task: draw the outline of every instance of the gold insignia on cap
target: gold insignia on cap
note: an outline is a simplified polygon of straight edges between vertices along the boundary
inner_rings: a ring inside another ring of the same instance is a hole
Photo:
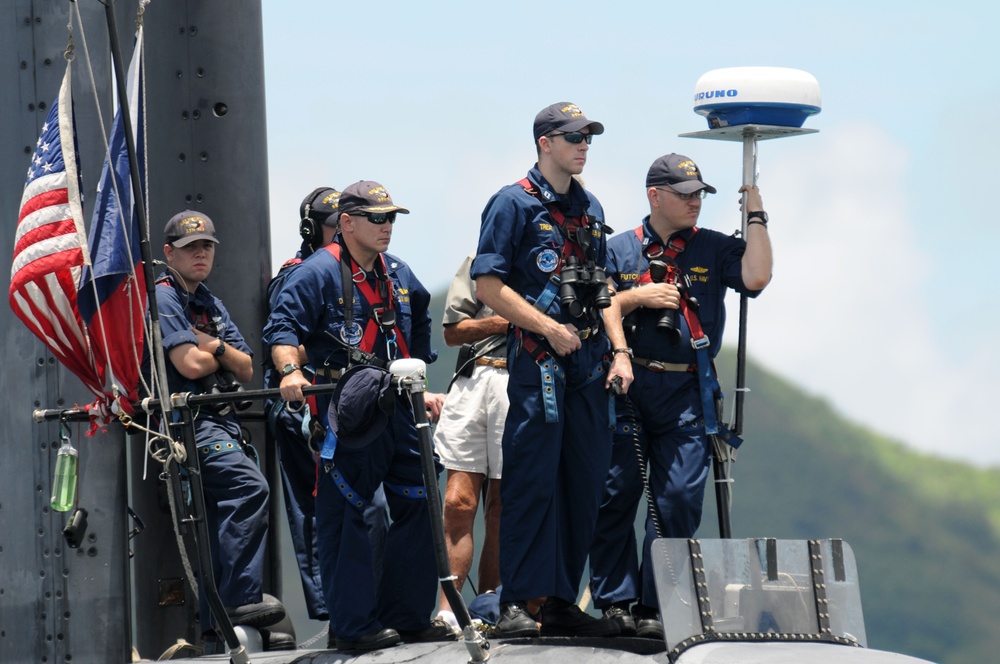
[[[578,106],[574,104],[571,104],[560,109],[562,113],[569,115],[571,117],[577,117],[584,116],[584,114]]]
[[[188,235],[194,233],[206,232],[205,224],[206,223],[204,218],[197,216],[188,217],[180,221],[179,226],[180,230],[183,235]]]
[[[685,175],[689,177],[698,175],[698,169],[695,163],[691,160],[687,160],[682,162],[677,165],[678,170],[683,171]]]

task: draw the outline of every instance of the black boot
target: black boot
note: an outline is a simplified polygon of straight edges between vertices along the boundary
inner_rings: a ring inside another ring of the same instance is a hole
[[[629,611],[629,601],[614,603],[603,610],[603,617],[617,624],[621,636],[635,636],[637,628],[635,621]]]
[[[574,604],[560,598],[550,597],[542,607],[540,614],[542,626],[541,631],[541,636],[586,637],[603,637],[616,636],[620,633],[618,626],[614,621],[603,618],[596,618],[585,613]]]

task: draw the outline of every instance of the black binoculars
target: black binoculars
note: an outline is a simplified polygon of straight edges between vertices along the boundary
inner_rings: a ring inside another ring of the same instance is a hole
[[[245,391],[243,387],[231,371],[220,370],[201,379],[201,386],[205,394],[233,393]],[[250,400],[242,400],[234,403],[223,403],[215,407],[217,413],[221,416],[229,415],[234,405],[237,410],[242,411],[250,407],[254,403]]]
[[[672,345],[679,345],[681,334],[679,322],[679,309],[664,308],[662,311],[656,324],[657,329],[666,334]],[[650,260],[649,265],[650,279],[655,283],[676,283],[676,269],[661,260]]]
[[[596,309],[603,309],[610,306],[610,294],[607,284],[607,278],[605,268],[594,265],[593,261],[588,261],[586,265],[581,265],[575,256],[569,256],[564,262],[561,272],[561,279],[559,289],[559,298],[561,306],[572,316],[576,318],[583,316],[587,309],[588,304]]]

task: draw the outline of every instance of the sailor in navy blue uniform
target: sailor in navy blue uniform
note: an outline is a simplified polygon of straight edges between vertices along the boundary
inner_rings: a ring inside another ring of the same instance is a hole
[[[328,620],[328,614],[323,597],[315,535],[314,491],[316,478],[317,450],[325,434],[321,419],[313,409],[315,401],[292,408],[281,398],[266,401],[265,406],[269,428],[276,441],[286,514],[300,575],[305,603],[309,617],[316,620]],[[286,261],[268,285],[269,310],[274,306],[281,286],[293,270],[318,249],[332,242],[337,231],[337,208],[340,192],[330,187],[320,187],[307,194],[300,206],[299,233],[302,239],[301,247],[294,257]],[[269,350],[265,348],[264,383],[266,388],[279,388],[281,376],[271,362]],[[308,359],[303,350],[297,363],[308,368]]]
[[[383,433],[362,447],[341,446],[329,430],[321,453],[316,514],[322,584],[330,620],[331,640],[341,649],[379,649],[406,640],[435,640],[455,638],[449,626],[430,623],[438,583],[414,417],[405,395],[396,395],[396,408]],[[311,384],[299,364],[299,345],[303,347],[319,379],[336,380],[348,365],[369,364],[385,367],[392,360],[410,356],[432,363],[438,354],[431,349],[430,295],[405,263],[386,253],[396,215],[409,211],[396,205],[380,184],[363,180],[344,189],[339,202],[340,232],[336,241],[313,254],[291,273],[278,294],[262,336],[282,377],[280,386],[283,399],[290,402],[303,401],[302,387]],[[381,578],[378,583],[363,515],[380,484],[384,484],[392,522],[386,538]]]
[[[614,454],[590,559],[593,602],[627,634],[663,639],[649,552],[654,537],[692,538],[700,523],[705,487],[713,452],[708,433],[727,434],[715,415],[715,399],[721,395],[711,362],[720,349],[725,319],[724,297],[728,288],[755,298],[770,280],[772,264],[771,247],[759,189],[745,184],[749,224],[745,240],[696,226],[704,196],[717,190],[704,182],[696,164],[684,155],[670,154],[656,160],[649,169],[646,182],[650,211],[640,227],[616,236],[609,242],[609,274],[619,289],[618,300],[625,319],[625,333],[634,354],[635,381],[627,396],[618,397]],[[655,502],[657,523],[647,517],[642,567],[640,573],[633,530],[634,518],[644,490],[636,443],[648,464],[648,483]],[[628,605],[638,600],[630,616]]]
[[[194,427],[204,492],[214,574],[220,597],[233,623],[262,628],[281,621],[285,613],[281,603],[262,595],[265,550],[268,530],[268,485],[256,462],[245,454],[239,421],[230,405],[222,407],[201,406],[194,414]],[[170,392],[208,392],[211,384],[218,384],[219,373],[227,371],[230,377],[221,384],[230,386],[233,378],[240,383],[251,381],[253,370],[251,351],[223,305],[203,283],[212,270],[217,241],[213,221],[201,212],[183,211],[170,219],[165,228],[168,271],[158,279],[155,291],[161,329]]]
[[[501,615],[498,628],[501,637],[538,636],[535,614],[540,610],[541,635],[608,636],[617,630],[613,624],[584,614],[574,605],[590,545],[611,454],[610,401],[608,389],[613,381],[627,391],[632,375],[621,327],[620,313],[605,276],[607,230],[600,202],[573,177],[583,171],[591,138],[603,132],[604,126],[589,120],[576,105],[564,101],[545,108],[535,118],[533,130],[539,161],[523,180],[499,190],[483,211],[479,246],[470,274],[476,279],[478,297],[512,324],[508,341],[509,407],[503,439],[504,479],[501,490],[503,511],[500,528]]]

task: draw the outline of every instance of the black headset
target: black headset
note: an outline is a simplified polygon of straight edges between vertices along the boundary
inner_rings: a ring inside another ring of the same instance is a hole
[[[322,193],[330,190],[330,187],[319,187],[306,197],[300,210],[301,218],[299,229],[299,233],[303,240],[315,249],[317,248],[322,239],[322,224],[311,217],[312,207],[317,197]]]

